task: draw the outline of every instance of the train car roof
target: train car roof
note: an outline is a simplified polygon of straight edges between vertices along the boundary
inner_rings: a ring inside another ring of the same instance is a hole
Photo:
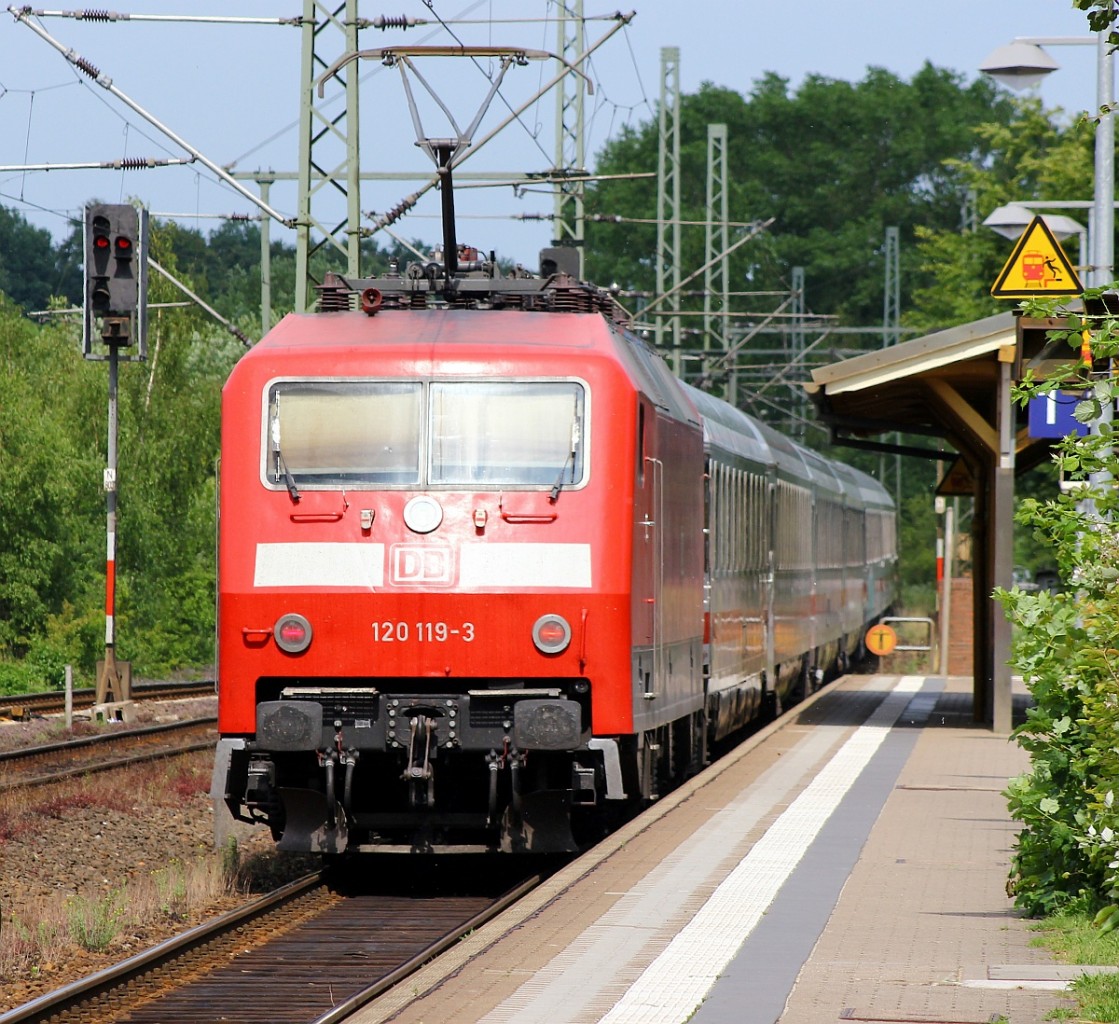
[[[784,436],[768,425],[752,418],[737,408],[682,381],[680,385],[702,416],[705,447],[736,455],[809,483],[817,490],[853,506],[891,508],[894,504],[885,488],[870,476],[844,463],[835,461]]]
[[[684,382],[679,382],[682,389],[700,414],[703,426],[705,447],[716,447],[726,452],[766,466],[775,464],[775,456],[761,431],[760,424],[735,407]]]
[[[857,495],[862,505],[869,508],[894,509],[894,502],[886,488],[878,481],[864,472],[844,463],[835,463],[836,472],[845,480],[847,492]]]
[[[702,415],[705,445],[778,470],[782,474],[807,482],[817,488],[839,494],[841,487],[835,475],[829,471],[829,462],[818,454],[803,448],[771,428],[724,401],[707,394],[683,382],[682,387]]]

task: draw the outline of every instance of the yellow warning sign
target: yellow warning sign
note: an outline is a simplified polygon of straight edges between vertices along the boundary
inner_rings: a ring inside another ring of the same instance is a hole
[[[991,296],[998,298],[1014,299],[1081,294],[1084,289],[1073,267],[1053,234],[1040,216],[1035,216],[1021,236],[991,290]]]
[[[935,489],[934,494],[942,496],[973,496],[975,492],[975,477],[970,465],[958,454],[948,467]]]
[[[896,631],[890,626],[884,623],[880,623],[870,627],[865,636],[866,645],[869,651],[879,657],[889,655],[895,650],[898,640]]]

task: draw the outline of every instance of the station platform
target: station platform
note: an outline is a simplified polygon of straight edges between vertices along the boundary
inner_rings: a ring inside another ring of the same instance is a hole
[[[1015,743],[971,721],[971,679],[880,675],[845,677],[804,702],[553,877],[523,901],[428,965],[396,994],[390,993],[348,1018],[357,1024],[467,1022],[655,1024],[821,1024],[832,1021],[932,1024],[1031,1024],[1071,1004],[1063,990],[1071,972],[1031,945],[1032,933],[1004,891],[1016,829],[1002,794],[1009,778],[1026,769],[1028,759]]]

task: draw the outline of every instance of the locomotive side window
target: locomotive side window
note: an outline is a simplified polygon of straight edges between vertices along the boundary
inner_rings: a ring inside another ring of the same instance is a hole
[[[430,482],[434,484],[547,485],[572,485],[581,481],[583,473],[583,388],[572,382],[514,382],[502,383],[456,382],[431,384],[431,431]]]

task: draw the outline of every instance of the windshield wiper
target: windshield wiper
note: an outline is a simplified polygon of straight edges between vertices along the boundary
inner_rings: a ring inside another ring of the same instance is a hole
[[[560,470],[558,476],[550,491],[549,501],[555,503],[563,486],[564,478],[568,464],[573,462],[574,450],[568,454]]]
[[[277,482],[282,476],[293,504],[299,502],[300,495],[293,477],[289,470],[282,454],[280,441],[279,398],[277,394],[273,400],[271,427],[271,445],[275,463],[274,475]]]
[[[571,468],[572,483],[574,482],[576,469],[576,460],[581,437],[580,422],[578,412],[578,402],[577,397],[571,428],[570,449],[561,467],[556,480],[551,489],[549,499],[552,504],[556,502],[564,483],[564,478],[569,464]]]

